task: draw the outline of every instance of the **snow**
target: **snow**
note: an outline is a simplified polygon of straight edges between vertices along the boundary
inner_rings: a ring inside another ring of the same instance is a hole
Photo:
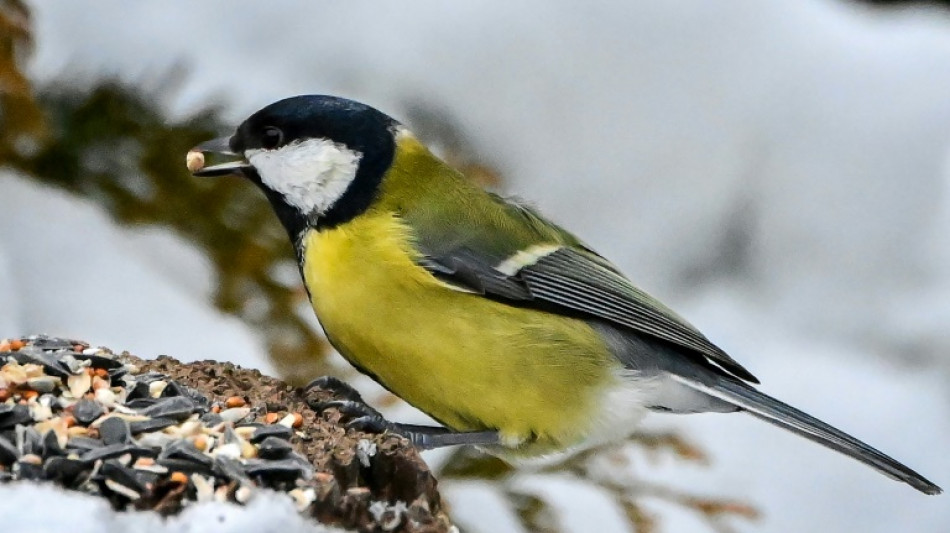
[[[182,360],[214,359],[227,360],[249,367],[266,368],[264,343],[239,320],[221,315],[208,299],[212,274],[208,261],[190,244],[169,233],[148,229],[134,230],[117,226],[99,206],[54,188],[43,186],[6,171],[0,175],[0,196],[5,204],[0,216],[0,284],[8,286],[3,293],[12,304],[0,306],[0,324],[8,324],[0,335],[44,333],[75,338],[150,358],[166,353]]]
[[[455,481],[440,484],[440,493],[449,502],[458,502],[457,506],[450,503],[449,512],[459,527],[467,531],[492,531],[512,533],[526,533],[517,516],[503,495],[494,487],[482,481]]]
[[[832,0],[589,3],[504,1],[314,4],[291,2],[55,2],[33,1],[38,36],[32,75],[47,80],[66,73],[116,73],[126,78],[152,80],[175,65],[191,66],[191,74],[171,103],[178,114],[223,97],[237,120],[267,103],[294,94],[322,92],[355,97],[402,117],[419,102],[447,111],[510,181],[510,191],[529,199],[622,266],[635,280],[680,311],[762,379],[764,390],[851,432],[945,486],[950,485],[950,401],[950,243],[950,16],[939,10],[875,11]],[[73,335],[144,354],[250,359],[260,343],[240,323],[218,316],[202,298],[210,289],[207,267],[189,246],[171,237],[129,237],[86,202],[2,176],[0,180],[0,295],[0,327]],[[746,500],[763,510],[762,521],[736,524],[741,531],[943,532],[950,529],[948,497],[925,497],[840,456],[740,414],[650,417],[652,427],[677,427],[711,453],[710,469],[662,462],[642,469],[655,482]],[[479,512],[493,497],[477,482],[442,483],[456,515],[472,531],[514,530],[509,514]],[[560,518],[584,530],[573,518],[600,496],[554,479],[542,489],[558,502]],[[695,517],[663,502],[650,501],[669,531],[705,531]],[[80,317],[66,302],[94,301],[108,304]],[[151,239],[168,239],[169,259],[156,261]],[[736,229],[748,240],[737,248],[729,244]]]
[[[22,331],[19,321],[19,308],[18,299],[14,290],[14,280],[11,267],[7,256],[0,252],[0,294],[4,295],[0,309],[0,332],[15,332]]]
[[[632,533],[632,529],[619,506],[610,500],[605,490],[587,483],[582,483],[568,476],[534,476],[528,475],[516,477],[513,487],[517,492],[535,495],[550,504],[556,523],[567,531],[576,531]]]
[[[343,533],[341,529],[316,524],[298,515],[289,496],[271,491],[261,491],[245,506],[228,503],[209,502],[191,505],[176,516],[164,519],[156,513],[139,512],[127,513],[114,512],[102,498],[65,490],[49,485],[23,482],[15,485],[0,485],[0,512],[4,517],[5,525],[13,530],[35,533],[98,533],[135,531],[141,533]]]

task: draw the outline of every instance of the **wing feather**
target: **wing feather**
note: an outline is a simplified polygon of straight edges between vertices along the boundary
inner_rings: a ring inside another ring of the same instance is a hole
[[[465,203],[466,209],[448,209],[446,202],[429,202],[426,209],[410,209],[400,213],[414,230],[415,243],[422,255],[419,264],[450,286],[516,305],[531,306],[551,312],[605,320],[621,328],[645,334],[681,347],[738,378],[758,384],[757,379],[684,319],[651,296],[634,286],[615,266],[592,250],[573,235],[547,220],[531,208],[495,195],[488,195],[489,201],[484,201],[484,192],[468,184],[458,175],[452,194]]]
[[[606,268],[587,253],[568,247],[562,247],[558,251],[541,258],[537,262],[522,269],[518,274],[534,298],[555,303],[673,343],[700,353],[736,376],[754,382],[755,377],[685,320],[655,299],[636,287],[614,269]]]
[[[539,258],[510,275],[499,271],[497,258],[488,258],[467,247],[456,248],[438,257],[427,256],[419,263],[444,281],[461,285],[479,294],[521,304],[535,304],[551,310],[584,315],[608,321],[616,325],[655,337],[699,353],[734,376],[756,383],[757,379],[743,367],[710,341],[693,326],[651,296],[636,287],[605,259],[587,250],[565,245],[553,252]]]

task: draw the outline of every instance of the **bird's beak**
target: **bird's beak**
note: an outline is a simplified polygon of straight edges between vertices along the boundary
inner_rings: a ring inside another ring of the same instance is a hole
[[[243,170],[251,168],[250,164],[242,159],[205,167],[204,162],[204,153],[210,153],[228,156],[235,156],[229,145],[229,137],[222,137],[201,143],[189,151],[186,157],[186,165],[195,177],[213,177],[229,175],[243,175]]]

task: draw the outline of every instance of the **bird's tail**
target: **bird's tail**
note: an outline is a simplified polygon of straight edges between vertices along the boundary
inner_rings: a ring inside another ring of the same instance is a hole
[[[738,381],[727,378],[717,377],[717,382],[712,385],[680,376],[675,376],[676,380],[689,387],[734,405],[754,416],[767,422],[787,430],[855,459],[894,479],[901,481],[926,494],[940,494],[942,489],[916,472],[892,458],[855,438],[807,414]]]

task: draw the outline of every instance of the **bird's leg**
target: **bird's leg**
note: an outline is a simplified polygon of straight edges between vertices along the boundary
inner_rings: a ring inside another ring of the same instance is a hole
[[[484,431],[458,432],[444,427],[397,423],[388,420],[374,408],[365,403],[360,394],[348,384],[330,375],[315,379],[304,388],[305,392],[317,387],[332,392],[346,399],[325,401],[308,401],[309,407],[319,412],[333,407],[350,420],[344,426],[369,433],[380,433],[389,432],[405,437],[416,447],[422,449],[431,449],[455,445],[497,445],[500,441],[497,431]]]
[[[351,421],[347,426],[368,432],[388,432],[397,434],[406,438],[416,447],[425,450],[457,445],[496,445],[500,442],[498,433],[494,431],[481,431],[459,432],[440,426],[429,426],[391,422],[382,418],[361,417]]]

